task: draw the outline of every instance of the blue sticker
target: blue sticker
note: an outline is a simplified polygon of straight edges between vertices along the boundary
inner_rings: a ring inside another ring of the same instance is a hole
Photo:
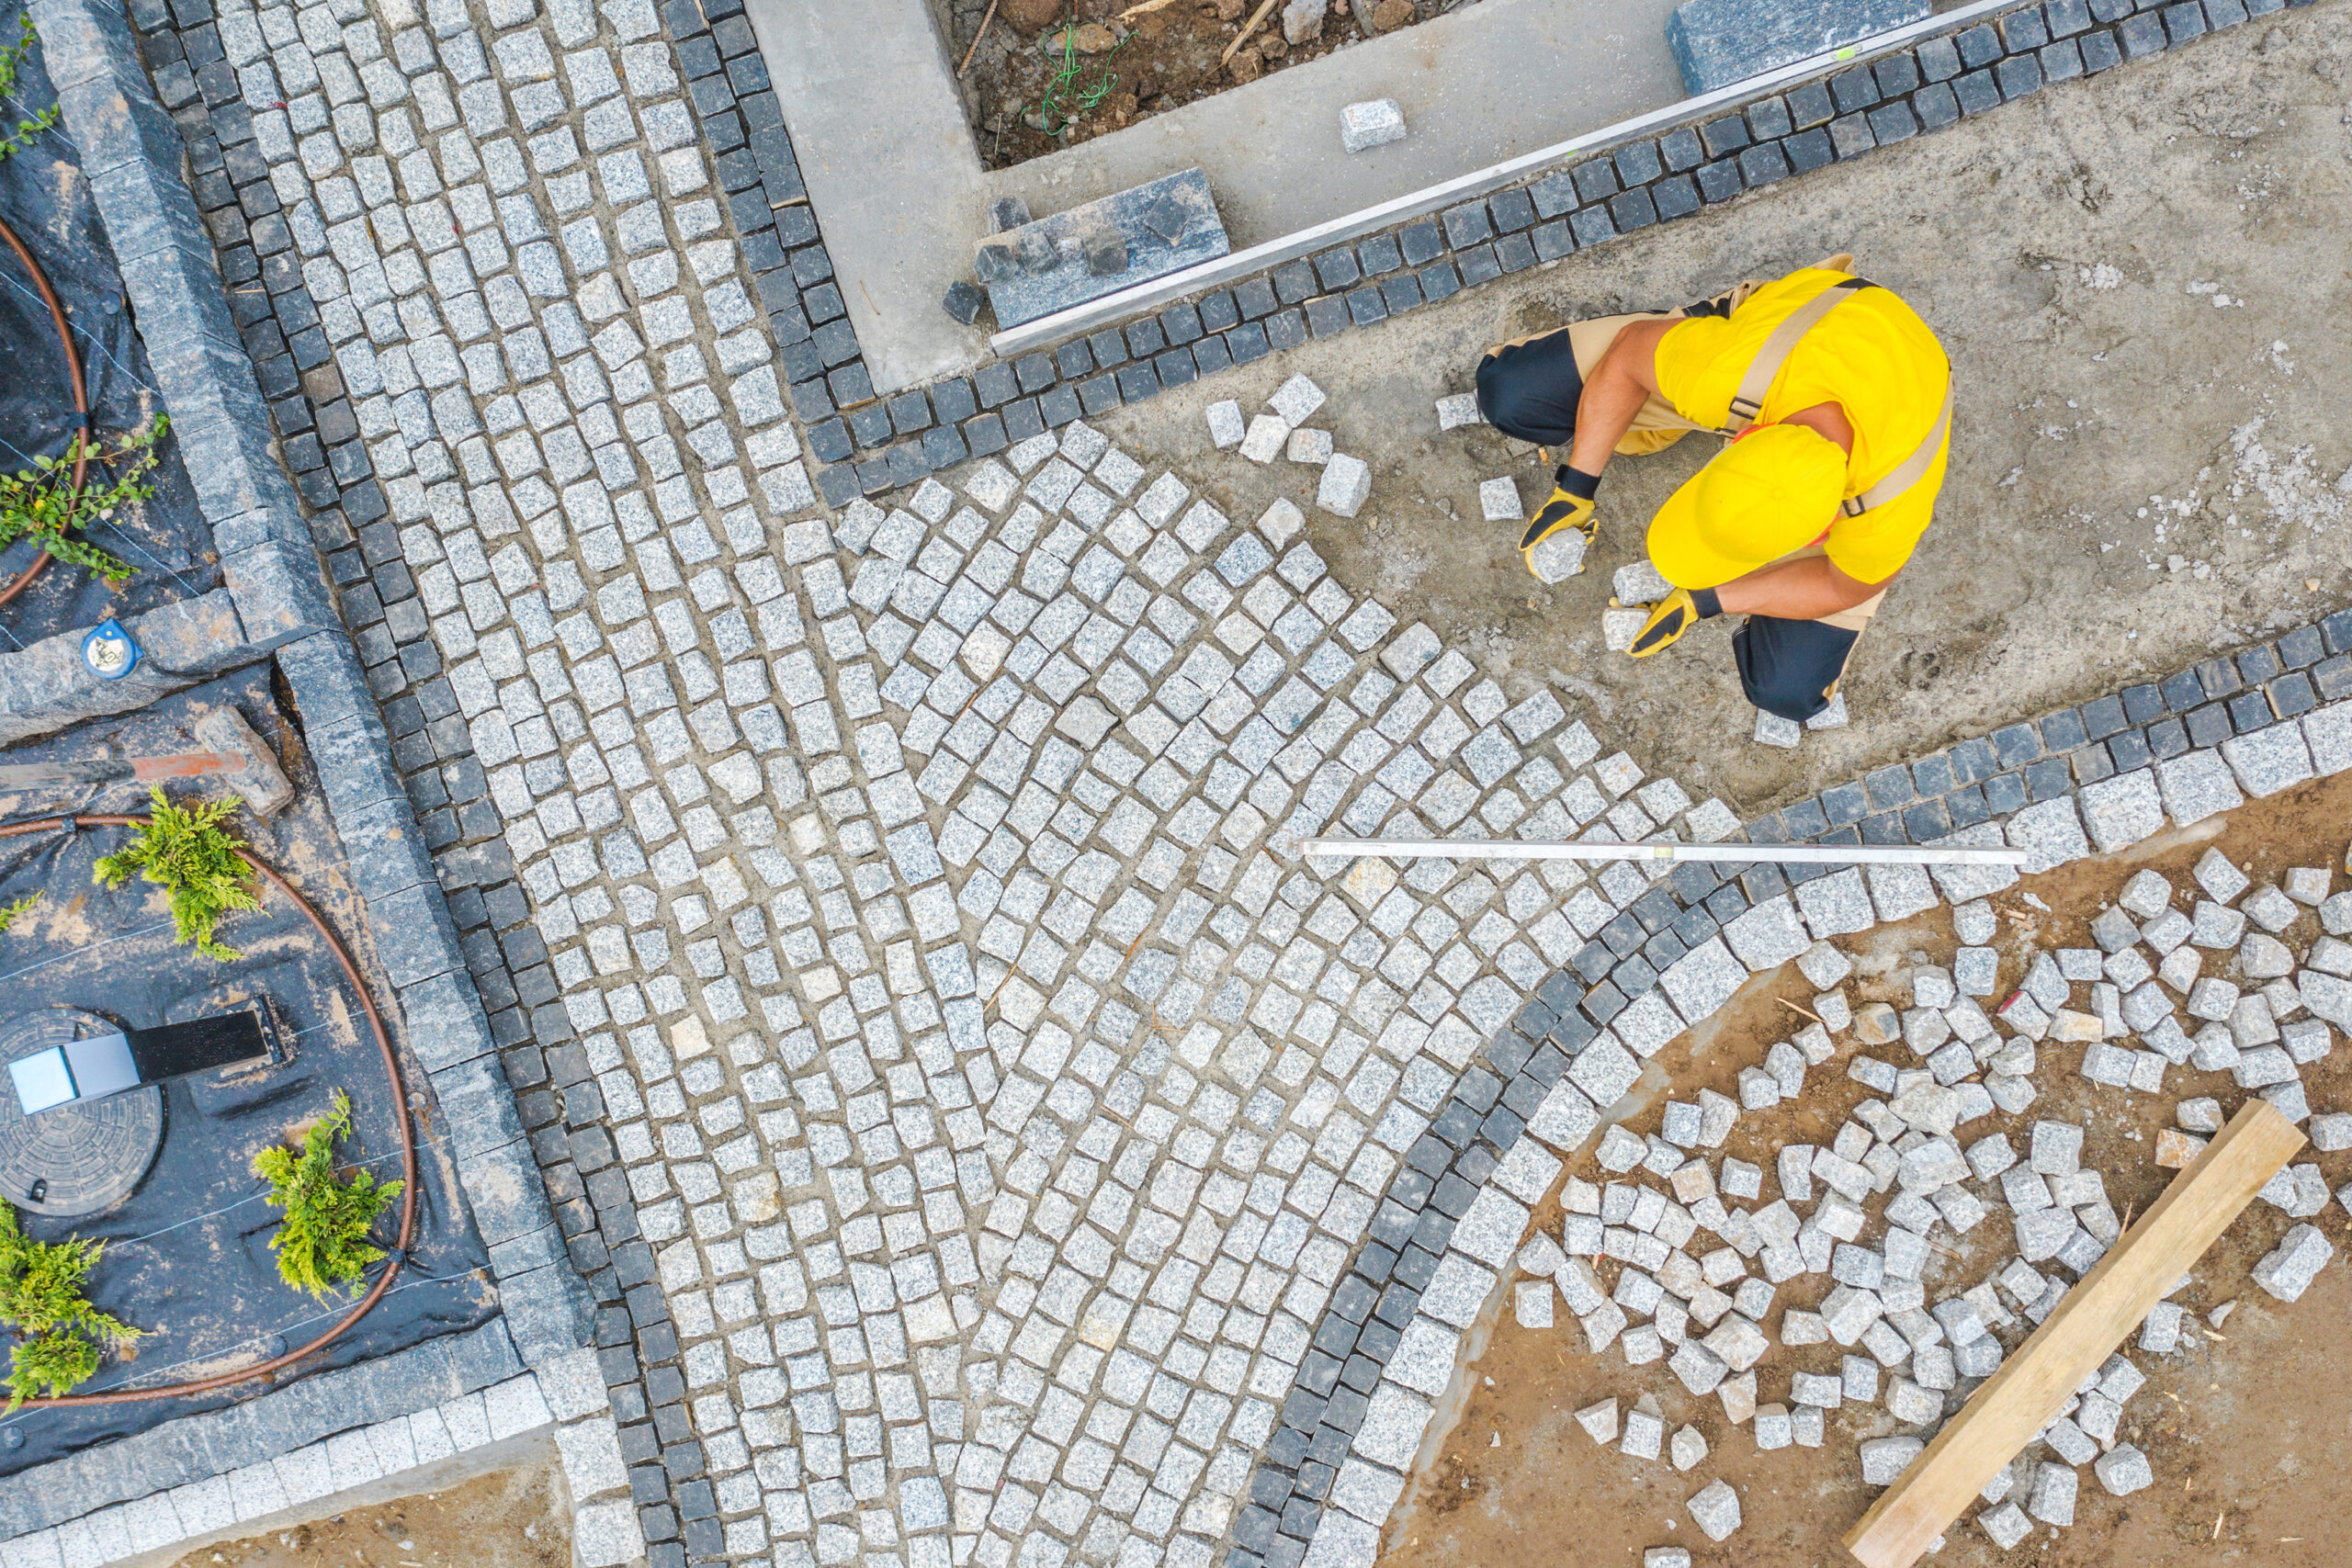
[[[108,616],[85,637],[81,650],[84,662],[99,679],[109,681],[119,680],[130,674],[140,661],[141,650],[117,619]]]

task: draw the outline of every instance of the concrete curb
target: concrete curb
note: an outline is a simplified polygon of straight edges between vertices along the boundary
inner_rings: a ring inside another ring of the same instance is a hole
[[[0,1546],[7,1568],[95,1568],[125,1562],[164,1562],[205,1544],[311,1517],[364,1494],[386,1499],[513,1464],[551,1439],[563,1460],[577,1514],[578,1560],[593,1568],[615,1568],[640,1552],[618,1556],[607,1515],[628,1505],[592,1502],[627,1487],[605,1386],[593,1352],[578,1351],[531,1370],[523,1366],[503,1323],[495,1320],[481,1328],[300,1382],[255,1400],[174,1422],[0,1483],[0,1519],[17,1531]]]
[[[1724,1004],[1750,975],[1777,968],[1818,937],[1853,932],[1989,894],[2018,880],[2009,869],[1844,869],[1756,865],[1733,880],[1704,865],[1686,865],[1643,895],[1529,998],[1479,1053],[1410,1150],[1313,1336],[1311,1352],[1233,1525],[1227,1568],[1369,1565],[1436,1409],[1423,1391],[1387,1375],[1404,1336],[1455,1347],[1507,1280],[1528,1222],[1648,1056]],[[2352,609],[2265,643],[1885,769],[1748,822],[1741,837],[1754,843],[2005,843],[2037,852],[2029,872],[2110,852],[2308,780],[2352,770]],[[1353,1357],[1382,1374],[1365,1392],[1337,1381]]]

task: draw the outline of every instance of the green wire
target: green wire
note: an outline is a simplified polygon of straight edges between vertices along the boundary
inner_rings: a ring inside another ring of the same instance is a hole
[[[1102,62],[1102,77],[1079,94],[1075,101],[1074,112],[1064,115],[1057,112],[1065,89],[1077,82],[1081,73],[1075,44],[1076,20],[1073,2],[1066,15],[1063,28],[1064,61],[1049,84],[1040,103],[1040,121],[1045,134],[1057,137],[1102,103],[1116,87],[1120,78],[1110,70],[1110,62],[1133,37],[1120,39]]]

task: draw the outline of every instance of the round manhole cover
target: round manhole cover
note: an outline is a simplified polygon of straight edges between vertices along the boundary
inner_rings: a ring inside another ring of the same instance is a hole
[[[29,1214],[62,1218],[84,1216],[109,1209],[130,1195],[151,1167],[163,1140],[164,1112],[161,1086],[150,1085],[85,1104],[69,1104],[28,1119],[6,1074],[0,1072],[0,1193]],[[75,1039],[113,1032],[115,1025],[95,1014],[72,1008],[35,1011],[0,1024],[0,1066]]]

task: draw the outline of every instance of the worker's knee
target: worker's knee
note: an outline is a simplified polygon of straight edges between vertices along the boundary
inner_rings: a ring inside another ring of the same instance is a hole
[[[1735,659],[1747,698],[1761,710],[1796,722],[1809,719],[1826,708],[1859,633],[1816,621],[1789,620],[1754,615],[1734,637]]]
[[[1476,368],[1476,399],[1483,418],[1504,434],[1539,446],[1564,446],[1571,441],[1582,385],[1568,332],[1564,330],[1498,349],[1483,358]]]

